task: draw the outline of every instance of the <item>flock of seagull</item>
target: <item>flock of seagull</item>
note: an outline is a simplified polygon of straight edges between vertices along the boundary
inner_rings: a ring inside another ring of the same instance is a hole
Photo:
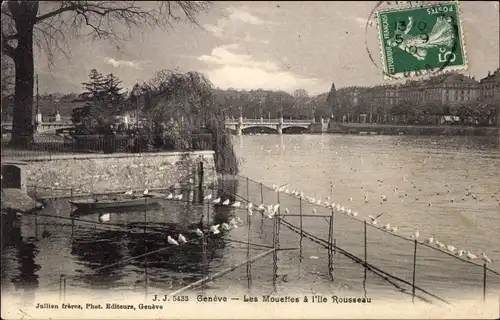
[[[310,203],[332,209],[354,218],[358,216],[357,212],[345,207],[330,201],[330,197],[327,197],[324,201],[307,196],[301,191],[287,189],[288,183],[281,186],[273,185],[272,188],[275,192],[281,192],[304,199]],[[239,201],[235,201],[231,203],[229,199],[223,200],[219,197],[212,200],[212,193],[204,197],[204,201],[211,201],[215,204],[237,208],[243,208],[247,210],[248,215],[252,215],[254,210],[259,212],[271,219],[278,211],[280,204],[270,205],[260,204],[259,206],[255,206],[249,201],[246,206]],[[470,260],[475,260],[479,257],[468,250],[458,249],[452,245],[446,245],[441,242],[432,235],[423,243],[429,245],[433,245],[438,249],[442,251],[447,251],[461,258],[465,256]],[[220,234],[220,228],[227,231],[234,229],[243,224],[243,221],[238,217],[234,217],[227,223],[218,224],[210,226],[209,233],[214,234]],[[185,237],[180,233],[176,240],[170,236],[167,237],[167,242],[173,245],[177,245],[188,242]],[[398,227],[387,223],[380,228],[390,233],[397,233]],[[375,216],[368,215],[369,222],[377,228],[378,219],[385,213],[381,213]],[[480,258],[486,263],[492,264],[492,260],[482,251]],[[176,195],[170,193],[166,199],[182,200],[182,194]],[[417,229],[412,235],[410,239],[418,241],[420,234]],[[204,236],[203,231],[199,228],[194,231],[198,237]],[[381,195],[381,202],[387,201],[387,195]],[[146,189],[142,194],[147,195],[149,191]],[[316,214],[317,210],[313,207],[312,212]],[[285,208],[285,214],[289,213],[288,208]],[[132,191],[128,191],[124,194],[131,194]],[[368,202],[367,194],[364,202]],[[348,201],[352,201],[351,197]]]

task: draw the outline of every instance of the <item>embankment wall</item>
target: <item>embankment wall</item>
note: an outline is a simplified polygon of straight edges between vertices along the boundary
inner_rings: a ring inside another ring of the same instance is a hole
[[[31,190],[35,185],[37,196],[46,196],[67,194],[70,189],[76,194],[87,193],[103,193],[127,190],[136,190],[173,187],[186,184],[191,178],[193,183],[197,184],[197,173],[198,163],[204,161],[204,185],[208,185],[216,179],[214,151],[197,151],[195,152],[173,152],[138,154],[65,155],[24,159],[27,163],[26,168],[26,183]]]

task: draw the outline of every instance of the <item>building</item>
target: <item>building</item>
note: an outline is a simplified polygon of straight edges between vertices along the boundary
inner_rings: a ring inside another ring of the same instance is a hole
[[[480,90],[480,95],[481,100],[487,100],[496,98],[500,97],[500,67],[492,73],[488,72],[488,74],[485,78],[481,79],[479,84]]]

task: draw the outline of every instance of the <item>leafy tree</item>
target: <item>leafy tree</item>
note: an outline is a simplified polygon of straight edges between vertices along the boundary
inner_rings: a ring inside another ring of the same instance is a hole
[[[142,86],[145,103],[141,107],[151,120],[150,132],[163,134],[161,140],[152,143],[167,144],[173,148],[187,147],[191,144],[192,134],[203,129],[211,133],[212,137],[212,144],[215,151],[217,172],[229,174],[238,173],[238,162],[234,152],[231,138],[225,129],[223,107],[216,101],[215,91],[211,83],[203,74],[196,72],[180,73],[169,70],[163,70],[156,73],[154,77]]]
[[[93,38],[116,40],[125,40],[123,29],[130,31],[132,27],[153,26],[167,27],[171,25],[172,20],[179,21],[181,15],[191,22],[197,24],[195,16],[199,11],[207,9],[209,3],[204,1],[161,1],[152,6],[149,2],[121,1],[4,1],[1,6],[2,22],[2,53],[10,57],[14,63],[15,69],[15,79],[14,113],[12,137],[10,143],[14,145],[23,145],[33,141],[32,115],[34,75],[34,46],[46,52],[50,60],[53,56],[53,50],[60,50],[67,55],[68,53],[65,35],[72,31],[78,35],[89,36]]]
[[[88,102],[82,107],[74,109],[72,115],[72,122],[81,124],[91,132],[95,132],[103,128],[108,126],[110,122],[113,122],[113,117],[122,114],[125,110],[123,106],[124,99],[120,91],[123,89],[120,87],[121,81],[111,73],[105,77],[95,69],[92,69],[89,75],[90,81],[83,84],[85,90],[79,98]]]

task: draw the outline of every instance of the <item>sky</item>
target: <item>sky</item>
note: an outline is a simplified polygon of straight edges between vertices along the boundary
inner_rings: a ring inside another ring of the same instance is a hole
[[[356,85],[365,86],[389,83],[394,80],[383,80],[376,24],[370,14],[377,7],[377,2],[334,1],[330,2],[225,2],[215,2],[209,11],[198,16],[200,27],[185,23],[178,23],[170,30],[148,28],[134,31],[128,41],[117,44],[106,40],[94,41],[81,37],[69,39],[70,57],[56,55],[54,66],[49,67],[45,54],[38,52],[36,58],[36,72],[41,75],[40,92],[81,92],[81,82],[86,81],[90,70],[94,68],[105,74],[113,73],[122,80],[124,87],[129,88],[135,83],[144,81],[152,77],[156,71],[163,69],[177,69],[181,72],[196,71],[204,73],[216,87],[247,90],[258,89],[293,91],[302,87],[311,95],[328,92],[333,82],[337,88]],[[481,78],[499,66],[499,3],[484,1],[461,1],[462,20],[469,67],[465,73]]]

